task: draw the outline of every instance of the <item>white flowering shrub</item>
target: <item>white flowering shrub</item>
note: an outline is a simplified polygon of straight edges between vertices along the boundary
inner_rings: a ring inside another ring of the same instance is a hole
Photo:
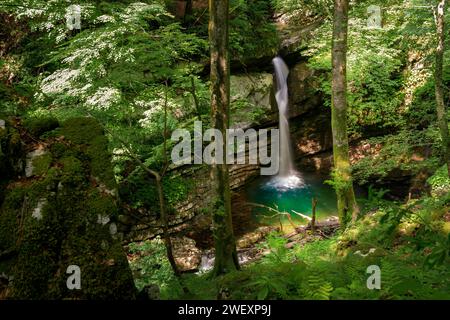
[[[444,165],[437,170],[434,175],[429,178],[427,182],[431,187],[431,193],[432,195],[437,197],[442,196],[449,192],[450,192],[450,180],[448,176],[448,173],[447,166]]]
[[[152,163],[161,163],[163,134],[165,126],[169,137],[172,130],[197,112],[193,98],[191,79],[195,81],[195,94],[202,105],[207,106],[209,97],[208,84],[198,76],[204,66],[197,61],[208,60],[208,45],[207,40],[183,28],[167,9],[164,0],[122,1],[104,1],[100,2],[84,0],[77,1],[65,0],[1,0],[0,11],[13,15],[18,22],[25,25],[30,38],[23,45],[28,55],[8,66],[8,70],[23,82],[24,76],[12,71],[18,68],[24,73],[33,74],[30,78],[30,100],[27,104],[27,115],[50,114],[63,119],[87,114],[97,117],[114,134],[129,142],[133,150]],[[80,15],[80,28],[67,28],[68,14],[74,12]],[[111,149],[122,148],[121,142],[111,138]],[[167,118],[165,122],[164,106],[167,110]],[[207,107],[203,107],[205,115]],[[27,47],[29,43],[34,47]]]

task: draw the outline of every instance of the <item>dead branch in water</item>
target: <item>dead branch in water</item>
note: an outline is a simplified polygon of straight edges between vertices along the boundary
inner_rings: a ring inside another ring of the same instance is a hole
[[[248,202],[245,204],[252,206],[263,208],[275,213],[274,215],[268,216],[261,216],[266,219],[271,219],[277,217],[286,216],[289,222],[294,229],[294,231],[297,227],[293,221],[290,213],[285,211],[280,211],[276,205],[275,204],[275,208],[261,204]],[[293,210],[292,210],[295,214],[309,221],[311,221],[310,217],[306,215]],[[282,225],[280,220],[280,226],[282,232]]]

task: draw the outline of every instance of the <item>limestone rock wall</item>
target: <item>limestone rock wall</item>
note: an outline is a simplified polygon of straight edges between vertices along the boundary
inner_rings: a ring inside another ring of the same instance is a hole
[[[322,101],[316,90],[316,76],[313,71],[308,68],[306,62],[300,62],[292,67],[288,80],[290,96],[291,122],[291,131],[296,158],[304,163],[305,167],[316,171],[315,157],[331,147],[331,129],[329,123],[329,112],[321,106]],[[231,86],[231,127],[244,129],[251,128],[255,129],[264,128],[269,129],[278,127],[278,111],[274,97],[275,92],[273,75],[265,72],[248,74],[234,75],[230,78]],[[214,196],[210,176],[210,166],[187,165],[171,169],[177,175],[183,177],[190,187],[186,198],[174,206],[170,221],[173,233],[194,229],[198,232],[209,232],[210,222],[207,207]],[[156,227],[159,223],[156,217],[147,218],[153,216],[148,212],[136,212],[132,215],[139,215],[144,221],[135,218],[131,216],[124,217],[125,224],[123,228],[126,241],[135,241],[149,239],[162,232],[161,228]],[[256,164],[230,165],[230,189],[237,193],[254,178],[260,176],[260,165]],[[240,211],[240,201],[236,200],[233,211]],[[323,169],[329,169],[328,163]],[[246,156],[248,160],[248,145]]]

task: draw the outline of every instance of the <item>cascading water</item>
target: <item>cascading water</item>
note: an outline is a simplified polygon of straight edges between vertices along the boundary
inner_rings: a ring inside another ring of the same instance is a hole
[[[299,173],[295,169],[291,149],[290,135],[288,117],[288,90],[287,81],[289,70],[287,66],[281,57],[275,57],[272,62],[274,66],[277,85],[277,91],[275,96],[279,111],[280,148],[279,173],[269,184],[271,186],[281,190],[286,189],[290,189],[302,187],[304,184],[303,180]]]

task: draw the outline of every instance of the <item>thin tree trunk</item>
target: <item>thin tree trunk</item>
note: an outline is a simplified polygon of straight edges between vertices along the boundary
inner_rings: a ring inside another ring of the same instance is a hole
[[[316,212],[317,200],[318,199],[314,198],[312,200],[312,213],[311,226],[311,230],[313,234],[315,233],[316,229]]]
[[[350,218],[355,221],[359,212],[359,209],[356,203],[351,176],[351,170],[349,158],[349,148],[347,130],[347,92],[346,63],[348,28],[348,20],[349,0],[335,0],[334,5],[334,25],[333,29],[332,62],[333,67],[332,76],[332,119],[333,147],[335,178],[335,186],[337,197],[338,213],[341,225],[345,228]]]
[[[164,194],[162,180],[165,174],[168,167],[169,163],[167,155],[167,114],[168,96],[167,87],[168,85],[166,80],[165,85],[165,91],[164,114],[163,150],[164,156],[164,165],[160,175],[155,176],[159,199],[160,205],[161,219],[161,223],[163,227],[163,233],[167,256],[173,270],[176,276],[181,275],[175,261],[173,253],[173,247],[169,231],[169,220],[165,204]]]
[[[226,130],[229,125],[230,81],[229,61],[228,52],[228,24],[229,0],[209,0],[210,17],[209,26],[209,33],[211,60],[211,72],[210,76],[211,84],[211,99],[212,127],[221,131],[224,139],[223,150],[223,164],[213,164],[211,172],[211,178],[215,186],[215,198],[213,202],[212,214],[213,218],[213,229],[215,244],[215,261],[213,274],[219,275],[239,268],[235,241],[232,227],[231,200],[228,167],[224,160],[226,156],[225,146],[227,145],[226,136]]]
[[[191,77],[191,93],[193,97],[194,101],[194,103],[197,114],[198,119],[201,120],[201,113],[199,101],[197,96],[196,91],[195,82],[193,77]]]
[[[173,248],[172,243],[170,238],[169,227],[168,217],[165,205],[163,189],[161,177],[159,174],[156,176],[156,184],[158,192],[158,196],[160,205],[161,220],[163,229],[163,234],[166,251],[169,262],[176,276],[181,275],[175,261],[173,253]]]
[[[162,181],[162,177],[165,173],[164,167],[161,174],[147,167],[142,161],[137,154],[134,153],[125,141],[105,128],[105,130],[115,137],[122,145],[127,152],[130,157],[146,172],[155,178],[157,190],[160,209],[160,218],[163,231],[163,236],[165,244],[166,249],[167,257],[174,273],[178,277],[180,273],[175,261],[173,254],[173,247],[170,239],[168,217],[167,212],[165,204],[164,193]],[[165,109],[167,106],[167,97],[166,99]],[[166,133],[163,135],[166,136]]]
[[[450,145],[448,124],[444,99],[443,69],[444,46],[445,40],[445,10],[446,0],[441,0],[438,6],[436,14],[437,36],[437,42],[438,42],[436,50],[435,63],[435,88],[436,104],[438,123],[440,130],[445,161],[446,162],[449,178],[450,176]]]
[[[188,17],[191,15],[192,15],[193,4],[193,0],[187,0],[186,3],[185,11],[183,19],[185,23],[186,22]]]

